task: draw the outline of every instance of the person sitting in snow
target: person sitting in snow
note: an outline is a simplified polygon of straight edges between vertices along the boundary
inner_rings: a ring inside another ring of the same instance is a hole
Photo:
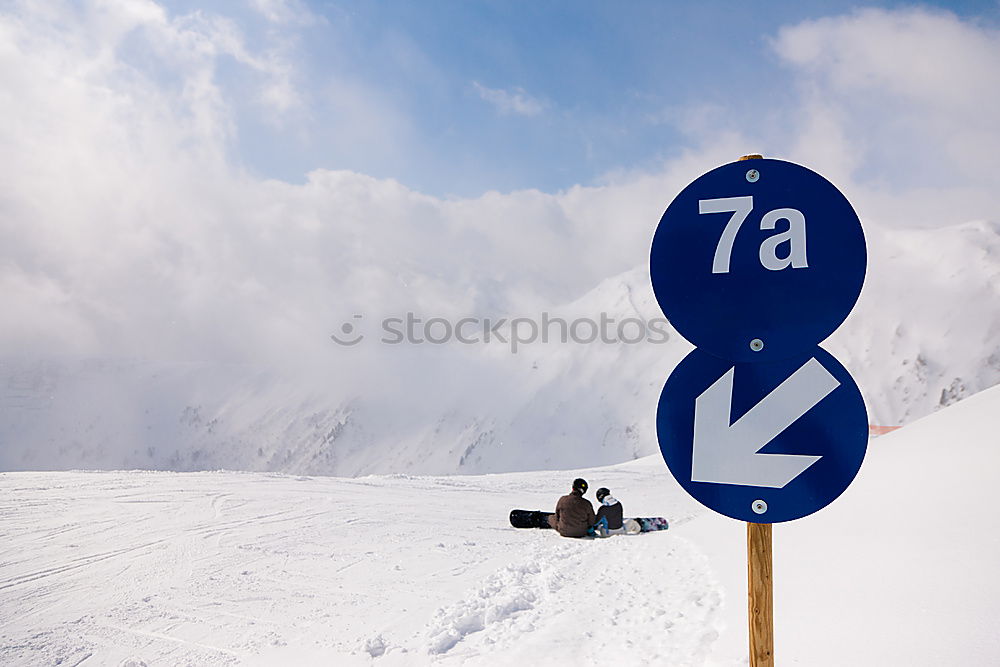
[[[555,513],[549,517],[549,524],[564,537],[585,537],[597,520],[591,502],[583,497],[588,488],[587,482],[581,478],[576,478],[573,483],[571,493],[560,498],[556,506]]]
[[[596,515],[594,530],[597,535],[604,536],[626,532],[623,525],[623,508],[620,502],[612,496],[609,489],[602,487],[596,491],[596,498],[601,504]]]

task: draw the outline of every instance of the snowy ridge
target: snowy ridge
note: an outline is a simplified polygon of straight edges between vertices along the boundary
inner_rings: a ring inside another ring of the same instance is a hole
[[[866,230],[869,247],[869,275],[857,307],[840,330],[835,333],[825,346],[851,370],[865,394],[872,424],[902,425],[1000,383],[1000,312],[994,306],[1000,298],[1000,223],[974,222],[935,229],[887,231],[875,224]]]
[[[0,469],[130,468],[180,470],[235,469],[350,476],[398,471],[426,474],[478,473],[610,464],[656,453],[654,411],[662,383],[691,346],[670,329],[666,344],[536,343],[511,353],[508,345],[380,346],[377,342],[363,351],[333,347],[319,377],[245,365],[114,360],[7,362],[0,364],[0,402],[5,418],[0,425]],[[1000,313],[988,306],[1000,300],[1000,228],[997,224],[971,223],[948,228],[886,232],[874,225],[869,228],[869,277],[856,309],[825,346],[850,369],[866,397],[871,423],[892,426],[906,423],[1000,382]],[[617,321],[660,317],[644,266],[604,281],[577,301],[552,309],[551,315],[571,321],[604,313]]]

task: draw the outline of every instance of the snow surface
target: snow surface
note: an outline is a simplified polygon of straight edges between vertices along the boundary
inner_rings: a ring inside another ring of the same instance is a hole
[[[13,665],[296,664],[419,665],[423,664],[746,665],[745,527],[699,507],[676,485],[657,456],[599,469],[444,477],[393,475],[347,479],[232,472],[16,472],[0,474],[0,663]],[[996,417],[1000,412],[1000,388],[993,388],[873,442],[856,483],[832,506],[798,522],[775,525],[776,658],[780,665],[994,665],[1000,663],[1000,599]],[[576,474],[611,488],[630,515],[666,515],[673,524],[667,532],[593,540],[568,540],[548,531],[511,529],[506,520],[510,507],[548,508]]]

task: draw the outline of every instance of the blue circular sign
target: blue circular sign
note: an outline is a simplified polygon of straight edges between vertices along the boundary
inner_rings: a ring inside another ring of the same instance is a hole
[[[828,337],[847,317],[859,296],[866,270],[867,252],[860,220],[845,196],[826,179],[805,167],[781,160],[757,159],[734,162],[714,169],[692,182],[673,200],[659,222],[651,247],[650,268],[653,291],[664,313],[678,332],[693,344],[717,356],[739,362],[771,361],[801,355]]]
[[[804,355],[768,363],[734,363],[695,348],[674,370],[664,386],[658,405],[656,424],[661,453],[673,476],[690,495],[710,509],[735,519],[758,523],[776,523],[802,518],[830,504],[851,484],[861,465],[868,445],[867,415],[862,395],[847,370],[830,354],[816,346]]]

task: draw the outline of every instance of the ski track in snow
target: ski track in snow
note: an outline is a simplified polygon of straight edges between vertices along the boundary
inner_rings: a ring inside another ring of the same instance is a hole
[[[541,655],[571,655],[573,665],[605,664],[611,650],[616,664],[700,665],[716,637],[723,597],[706,560],[693,545],[671,531],[598,540],[568,540],[550,531],[512,529],[507,522],[512,492],[528,506],[549,507],[560,493],[563,474],[535,473],[459,478],[391,476],[348,479],[223,472],[209,473],[0,473],[0,665],[302,664],[392,665],[532,663]],[[649,484],[660,471],[602,470],[602,479],[631,499],[633,508],[674,505],[679,526],[690,514],[690,505],[663,500],[639,489],[629,496],[629,484]]]

